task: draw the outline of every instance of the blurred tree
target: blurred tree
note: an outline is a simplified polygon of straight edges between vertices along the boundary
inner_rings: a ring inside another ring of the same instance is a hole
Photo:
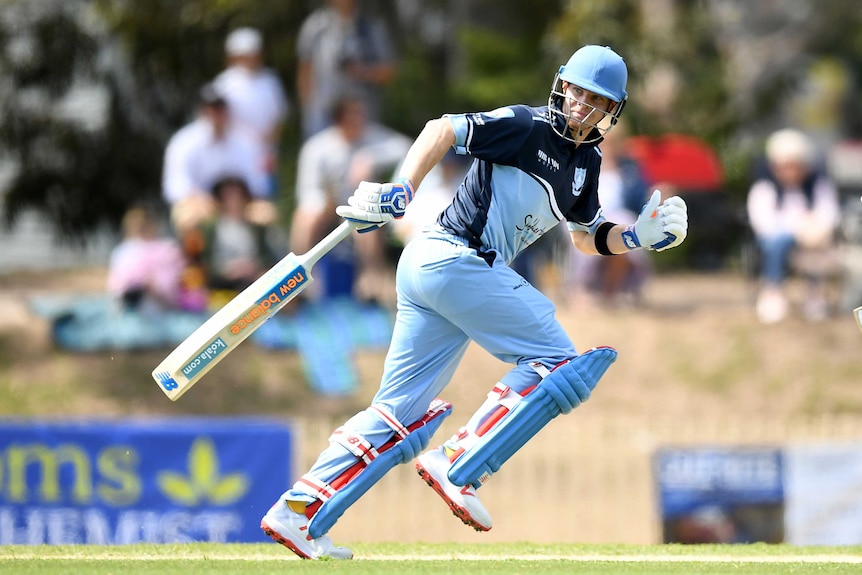
[[[848,72],[848,86],[858,85],[862,61],[862,10],[848,2],[816,2],[812,0],[776,0],[752,3],[739,0],[582,0],[566,3],[562,16],[549,29],[550,46],[561,56],[575,46],[590,42],[614,46],[630,64],[630,100],[625,114],[634,132],[648,134],[680,132],[703,138],[720,152],[725,164],[730,193],[743,194],[749,175],[746,166],[761,145],[763,136],[782,123],[802,124],[804,119],[787,117],[787,103],[802,89],[818,59],[828,58]],[[862,112],[853,89],[847,89],[839,105],[846,122],[835,137],[862,137]]]
[[[599,44],[611,46],[621,54],[629,65],[629,100],[625,113],[633,132],[651,134],[678,132],[697,134],[714,143],[722,140],[736,128],[736,116],[728,107],[728,86],[725,82],[724,63],[715,40],[712,21],[702,2],[663,0],[619,0],[608,2],[600,0],[583,0],[578,2],[569,2],[563,16],[555,22],[550,31],[553,49],[562,57],[581,44]]]
[[[555,70],[578,47],[586,43],[610,44],[630,63],[630,102],[625,115],[635,133],[683,132],[705,139],[721,152],[732,189],[741,187],[747,175],[743,164],[784,111],[782,103],[800,87],[816,58],[827,58],[848,74],[848,95],[841,101],[844,135],[860,137],[862,112],[854,95],[862,65],[862,11],[847,2],[819,3],[812,0],[774,0],[752,3],[735,0],[483,0],[365,0],[366,7],[389,19],[399,58],[398,77],[386,94],[384,122],[413,137],[427,120],[446,112],[486,110],[509,102],[543,105]],[[26,208],[36,208],[49,215],[64,235],[83,235],[103,222],[115,223],[129,204],[142,200],[158,201],[163,147],[171,134],[193,114],[198,88],[222,69],[224,36],[235,26],[252,25],[264,32],[267,61],[281,76],[295,105],[295,42],[301,21],[324,0],[296,0],[282,4],[260,0],[5,0],[0,10],[0,153],[18,167],[3,199],[8,223]],[[298,143],[298,114],[292,113],[282,140],[283,187],[290,191]]]
[[[128,2],[121,0],[8,0],[3,6],[0,21],[0,73],[4,79],[0,93],[0,112],[5,120],[0,127],[0,152],[17,168],[4,197],[4,222],[10,225],[23,210],[33,207],[48,215],[62,236],[80,239],[104,223],[116,224],[129,204],[159,201],[162,155],[167,140],[176,129],[190,119],[196,105],[198,89],[223,67],[223,41],[230,28],[246,24],[260,28],[265,36],[268,62],[284,78],[293,77],[295,30],[316,2],[292,2],[277,6],[263,0],[208,0]]]

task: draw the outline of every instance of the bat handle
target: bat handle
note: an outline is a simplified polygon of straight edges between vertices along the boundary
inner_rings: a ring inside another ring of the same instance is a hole
[[[351,222],[345,219],[341,224],[307,252],[301,258],[304,264],[309,267],[313,266],[319,259],[325,255],[348,236],[355,229],[355,225]]]

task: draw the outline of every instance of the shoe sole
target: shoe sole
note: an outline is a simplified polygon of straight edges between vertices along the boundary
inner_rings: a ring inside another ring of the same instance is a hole
[[[315,558],[302,551],[291,540],[284,537],[266,523],[265,519],[261,521],[260,526],[264,533],[276,542],[287,548],[303,559],[313,559]]]
[[[446,493],[443,487],[421,463],[416,463],[415,467],[419,475],[427,485],[431,487],[447,504],[454,515],[466,525],[480,532],[488,532],[491,528],[479,523],[472,517],[467,509],[455,503]]]

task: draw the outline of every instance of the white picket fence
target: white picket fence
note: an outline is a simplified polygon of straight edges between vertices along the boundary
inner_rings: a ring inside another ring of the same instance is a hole
[[[639,419],[606,417],[599,414],[578,413],[556,419],[510,461],[479,492],[495,522],[493,529],[486,533],[474,532],[453,516],[439,497],[420,480],[411,464],[396,467],[345,514],[331,532],[334,540],[346,542],[516,542],[557,543],[570,542],[647,544],[661,542],[661,528],[651,457],[659,447],[706,445],[739,446],[779,446],[817,441],[862,441],[862,421],[858,417],[832,416],[813,419],[664,419],[646,413]],[[296,424],[299,440],[298,474],[304,472],[313,462],[337,422],[301,420]],[[435,436],[437,442],[454,431],[446,421]]]

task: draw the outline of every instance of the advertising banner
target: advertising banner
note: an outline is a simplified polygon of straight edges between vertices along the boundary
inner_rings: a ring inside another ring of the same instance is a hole
[[[862,446],[855,444],[824,444],[791,446],[785,450],[786,484],[786,518],[787,542],[802,545],[862,545]]]
[[[774,448],[687,448],[683,449],[662,449],[656,453],[654,461],[663,531],[663,540],[667,543],[744,543],[761,541],[778,543],[784,540],[783,514],[785,495],[782,451]]]
[[[257,542],[267,540],[259,528],[260,519],[274,501],[289,486],[294,446],[289,426],[264,419],[240,419],[188,418],[119,422],[58,422],[0,421],[0,544],[100,544],[163,543],[199,541],[222,542]]]

